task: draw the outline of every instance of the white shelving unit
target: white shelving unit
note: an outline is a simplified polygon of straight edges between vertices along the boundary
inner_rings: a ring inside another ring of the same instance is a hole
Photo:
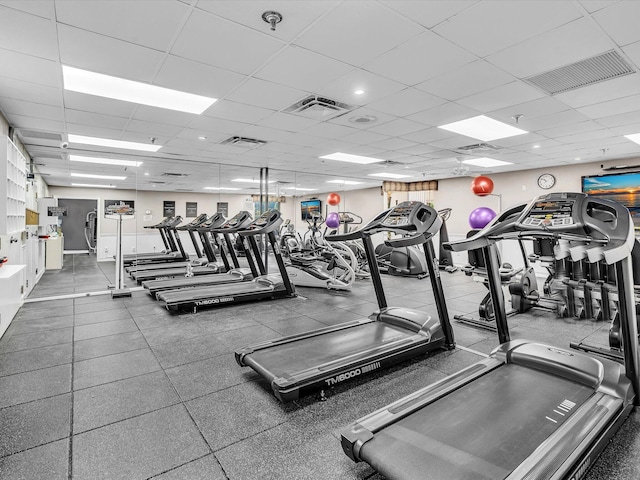
[[[11,140],[4,135],[0,139],[0,199],[7,198],[6,203],[1,200],[0,201],[0,235],[8,235],[25,231],[26,198],[26,160],[22,154]],[[6,178],[2,179],[2,172],[6,172]]]

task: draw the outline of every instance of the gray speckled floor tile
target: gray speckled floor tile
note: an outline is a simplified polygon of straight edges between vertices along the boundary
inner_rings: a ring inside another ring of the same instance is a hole
[[[208,454],[210,451],[182,405],[175,405],[74,436],[73,449],[73,468],[74,480],[118,480],[132,480],[149,478]]]
[[[0,408],[28,402],[69,392],[71,385],[71,364],[57,366],[1,377],[0,378]]]
[[[74,341],[80,341],[100,337],[130,332],[139,330],[133,319],[129,319],[105,322],[97,323],[86,325],[76,326],[74,332]]]
[[[53,330],[35,333],[17,335],[5,336],[0,341],[0,353],[6,353],[66,343],[72,342],[72,328],[61,328]]]
[[[192,461],[160,475],[153,477],[153,480],[226,480],[227,478],[214,455],[210,454],[206,456]]]
[[[265,395],[253,384],[242,384],[189,401],[186,405],[203,435],[214,452],[231,444],[284,422],[287,420],[287,411],[293,408],[282,404],[272,395]]]
[[[161,368],[152,352],[148,348],[95,358],[78,362],[75,365],[74,370],[73,389],[77,390],[106,383],[160,370]]]
[[[68,438],[37,447],[6,457],[0,459],[0,478],[15,480],[68,480],[68,451],[69,443]]]
[[[74,315],[82,314],[94,312],[102,312],[112,310],[126,309],[125,303],[122,303],[121,299],[113,299],[108,297],[102,301],[98,301],[90,303],[80,304],[74,305]]]
[[[166,370],[167,375],[178,392],[182,400],[185,401],[211,393],[215,392],[246,382],[247,378],[242,375],[241,369],[236,362],[233,355],[223,355],[201,361],[191,363]]]
[[[74,325],[77,326],[86,325],[104,322],[110,322],[119,320],[132,319],[131,315],[127,309],[123,308],[119,309],[83,313],[74,315]]]
[[[57,440],[68,437],[70,432],[70,415],[71,397],[68,393],[61,395],[11,407],[0,409],[0,425],[2,425],[2,434],[0,438],[0,456],[4,456]]]
[[[71,317],[73,314],[73,305],[57,306],[49,306],[49,302],[44,302],[42,303],[38,303],[26,304],[32,306],[29,308],[21,307],[21,308],[14,319],[17,322],[39,320],[39,321],[48,320],[52,320],[59,317]]]
[[[71,327],[73,326],[73,315],[57,317],[50,318],[46,317],[35,319],[25,320],[12,325],[14,327],[13,332],[14,335],[42,332],[55,329]]]
[[[74,396],[74,433],[78,433],[175,404],[181,401],[163,371],[147,374],[77,391]]]
[[[74,361],[78,361],[140,349],[149,347],[141,332],[137,331],[133,331],[125,333],[100,337],[74,342]]]
[[[56,345],[28,350],[24,350],[0,355],[0,377],[3,376],[26,372],[43,368],[70,363],[72,358],[72,346],[69,342],[64,344]]]

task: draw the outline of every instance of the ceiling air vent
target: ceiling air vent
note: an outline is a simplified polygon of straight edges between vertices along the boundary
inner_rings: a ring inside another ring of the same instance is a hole
[[[29,130],[20,129],[19,131],[20,135],[26,138],[40,139],[58,141],[62,141],[62,137],[60,134],[54,133],[45,132]]]
[[[614,51],[610,51],[554,70],[524,79],[532,85],[552,95],[568,91],[633,73],[635,72],[624,60],[623,58]]]
[[[184,173],[165,172],[160,176],[175,177],[185,177],[188,175]],[[154,183],[158,183],[160,182],[156,182]]]
[[[253,148],[258,147],[267,143],[266,141],[246,137],[236,136],[232,136],[219,143],[223,144],[236,146],[248,148]]]
[[[501,147],[492,144],[486,143],[479,143],[477,144],[468,145],[456,148],[455,151],[466,152],[466,153],[473,152],[480,152],[495,151],[501,149]]]
[[[328,98],[315,95],[311,95],[301,100],[282,111],[298,115],[317,120],[324,120],[341,115],[353,109],[353,107],[348,105]]]

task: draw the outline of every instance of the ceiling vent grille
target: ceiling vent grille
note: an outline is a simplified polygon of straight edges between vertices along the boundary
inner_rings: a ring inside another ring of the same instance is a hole
[[[479,143],[477,144],[467,145],[456,148],[455,151],[468,153],[475,152],[484,152],[500,150],[502,148],[493,144],[485,143]]]
[[[530,84],[552,95],[572,90],[633,73],[634,71],[617,52],[611,51],[550,71],[524,79]]]
[[[246,137],[236,136],[232,136],[221,142],[220,143],[224,145],[231,145],[235,146],[253,148],[258,147],[267,143],[266,141]]]
[[[183,173],[166,172],[161,175],[161,176],[172,177],[185,177],[188,175]],[[159,182],[154,182],[157,183]]]
[[[311,95],[297,102],[283,111],[286,113],[290,113],[317,120],[324,120],[341,115],[355,108],[348,105],[328,98],[315,95]]]
[[[60,134],[45,132],[29,130],[20,129],[19,131],[20,135],[26,138],[40,139],[58,141],[62,141],[62,137]]]

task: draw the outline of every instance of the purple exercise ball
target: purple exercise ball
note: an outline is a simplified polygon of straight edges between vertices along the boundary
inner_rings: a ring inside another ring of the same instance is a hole
[[[338,213],[336,212],[332,212],[327,215],[325,222],[326,226],[330,228],[339,228],[340,222],[340,217]]]
[[[480,207],[475,209],[470,213],[468,221],[471,228],[478,229],[483,228],[496,217],[496,212],[491,209],[487,207]]]

